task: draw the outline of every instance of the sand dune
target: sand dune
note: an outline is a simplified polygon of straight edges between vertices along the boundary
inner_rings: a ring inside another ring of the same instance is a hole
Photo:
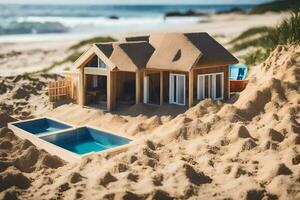
[[[44,160],[45,152],[37,151],[35,147],[31,146],[22,151],[19,145],[23,146],[29,141],[12,140],[17,142],[7,141],[7,136],[2,133],[0,148],[6,149],[10,146],[22,154],[0,173],[0,181],[6,181],[2,189],[2,195],[9,197],[16,195],[23,199],[300,199],[300,117],[299,113],[300,107],[300,45],[279,46],[264,63],[256,67],[248,85],[235,102],[228,103],[205,100],[183,113],[175,117],[169,116],[158,116],[150,118],[146,116],[130,116],[80,109],[73,105],[60,106],[47,114],[76,124],[81,123],[74,115],[81,116],[83,121],[91,121],[92,124],[122,133],[136,136],[135,145],[126,152],[115,156],[94,154],[73,165],[67,164],[61,167],[45,164]],[[32,157],[26,165],[21,160],[22,165],[16,165],[18,159]],[[60,112],[62,108],[66,112],[82,111],[69,117]],[[18,180],[18,184],[12,185],[10,180]],[[54,163],[63,163],[52,157]],[[31,164],[32,159],[36,160],[35,164]],[[134,124],[139,127],[134,130]],[[8,138],[13,136],[10,132]]]

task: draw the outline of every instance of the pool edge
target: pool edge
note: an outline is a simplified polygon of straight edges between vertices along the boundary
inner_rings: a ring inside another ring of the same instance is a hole
[[[63,160],[69,163],[73,163],[78,162],[83,158],[90,156],[94,154],[105,154],[116,155],[123,152],[127,151],[130,146],[132,146],[132,142],[133,142],[135,138],[128,136],[116,133],[112,133],[111,131],[90,125],[83,125],[77,126],[49,117],[39,117],[35,118],[26,120],[21,120],[13,122],[8,123],[8,128],[12,130],[16,136],[22,139],[26,139],[33,143],[38,149],[42,149],[51,154],[57,156]],[[89,128],[104,132],[107,134],[128,139],[130,141],[126,144],[125,144],[98,152],[91,152],[81,155],[75,153],[42,139],[42,137],[52,135],[60,134],[66,131],[75,130],[84,127]],[[35,135],[16,126],[14,124],[22,122],[32,121],[38,119],[42,119],[44,118],[50,119],[60,123],[65,124],[72,127],[61,130],[50,133],[41,134],[39,135]]]

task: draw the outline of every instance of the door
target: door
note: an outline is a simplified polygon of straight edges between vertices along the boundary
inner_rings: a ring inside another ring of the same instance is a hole
[[[216,73],[212,75],[212,98],[215,100],[223,100],[224,96],[224,77],[223,73]]]
[[[224,96],[224,74],[222,73],[215,73],[211,74],[202,74],[198,75],[197,84],[197,98],[198,100],[202,100],[207,98],[211,98],[215,100],[222,100]]]
[[[145,104],[149,102],[149,76],[144,76],[144,82],[143,80],[144,84],[144,88],[143,89],[144,93],[144,97],[143,101]]]
[[[186,97],[186,79],[185,75],[181,74],[178,74],[170,73],[169,82],[169,102],[170,104],[185,105]]]

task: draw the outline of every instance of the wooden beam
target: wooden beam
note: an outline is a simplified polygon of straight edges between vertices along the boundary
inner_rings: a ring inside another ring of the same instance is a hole
[[[163,87],[164,89],[163,84],[163,73],[161,70],[160,75],[160,105],[163,105],[164,95],[164,94]]]
[[[189,99],[188,103],[189,107],[193,106],[193,87],[194,73],[192,69],[189,71],[189,90],[188,101]]]
[[[113,93],[112,93],[113,91],[113,86],[112,88],[113,83],[112,78],[113,80],[112,73],[113,72],[109,72],[107,76],[107,110],[110,111],[113,109],[113,97],[112,99]]]
[[[142,100],[143,104],[145,101],[144,96],[145,90],[144,92],[145,87],[144,89],[145,86],[144,85],[145,83],[144,82],[146,74],[147,76],[146,71],[143,71],[142,74],[142,81],[143,85],[142,83],[143,91]]]
[[[80,86],[79,101],[79,105],[84,106],[85,104],[85,78],[84,69],[82,66],[80,69]]]
[[[228,90],[227,94],[227,98],[225,99],[230,99],[230,65],[228,65],[225,69],[227,73],[224,74],[224,80],[225,80],[226,80],[227,86],[227,90]],[[225,85],[225,81],[224,82],[224,86]]]
[[[108,76],[106,75],[110,72],[109,71],[108,69],[104,69],[93,67],[85,67],[84,70],[85,74],[96,75],[97,75]]]
[[[141,89],[140,73],[138,70],[136,73],[136,104],[140,103]]]

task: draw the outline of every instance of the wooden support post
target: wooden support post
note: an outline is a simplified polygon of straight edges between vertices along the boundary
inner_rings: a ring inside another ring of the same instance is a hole
[[[85,80],[84,67],[81,67],[80,70],[80,79],[79,77],[80,84],[80,88],[79,101],[79,105],[84,106],[85,102]]]
[[[192,68],[189,72],[189,93],[188,98],[189,102],[188,100],[189,104],[188,103],[189,107],[192,107],[193,105],[193,85],[194,75],[193,70]]]
[[[230,99],[230,65],[229,65],[225,67],[225,71],[228,73],[224,73],[224,81],[225,79],[224,84],[224,90],[222,91],[225,91],[225,86],[227,83],[227,91],[228,89],[227,94],[227,98],[224,99]]]
[[[136,73],[136,84],[135,82],[136,86],[136,104],[140,103],[141,89],[140,73],[138,70]]]
[[[142,82],[143,84],[142,85],[143,89],[142,102],[145,103],[145,91],[146,93],[145,88],[145,81],[144,83],[145,80],[146,74],[147,76],[146,71],[143,71],[142,74]]]
[[[107,76],[107,110],[110,111],[113,109],[114,105],[114,74],[113,72],[109,72]]]
[[[163,84],[163,73],[161,70],[160,75],[160,105],[163,105],[164,95],[164,94],[163,87],[164,89]]]

